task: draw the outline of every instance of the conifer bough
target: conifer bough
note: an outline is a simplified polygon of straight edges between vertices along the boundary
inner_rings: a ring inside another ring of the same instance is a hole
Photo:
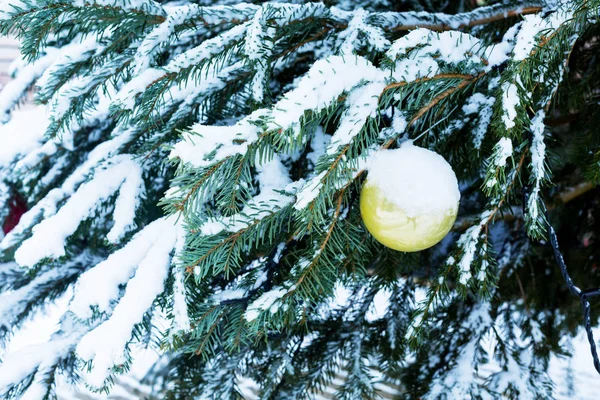
[[[552,398],[554,389],[547,371],[551,354],[561,354],[580,321],[578,298],[569,296],[569,288],[582,299],[589,338],[597,319],[585,293],[577,290],[570,279],[599,287],[597,232],[600,221],[595,187],[600,181],[599,101],[600,86],[598,1],[335,1],[299,4],[221,1],[83,0],[0,0],[0,32],[18,36],[24,58],[13,65],[13,80],[0,91],[0,185],[1,217],[7,219],[11,198],[24,198],[28,209],[0,243],[0,345],[6,346],[39,310],[65,297],[70,300],[57,330],[46,344],[3,355],[0,364],[0,397],[52,398],[57,383],[73,377],[94,390],[106,390],[130,367],[137,344],[160,347],[163,356],[145,379],[161,398],[243,398],[240,381],[255,380],[261,399],[311,399],[343,370],[345,381],[335,389],[338,399],[376,398],[380,382],[398,384],[403,398]],[[457,173],[462,191],[458,222],[440,246],[414,254],[399,253],[378,244],[363,227],[357,202],[371,155],[409,138],[445,157]],[[32,91],[38,106],[21,106]],[[565,262],[579,266],[567,275]],[[577,196],[562,196],[581,186]],[[557,236],[565,253],[558,252]]]

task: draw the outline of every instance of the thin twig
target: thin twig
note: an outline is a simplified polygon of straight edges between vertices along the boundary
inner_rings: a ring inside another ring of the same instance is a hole
[[[583,291],[576,286],[573,281],[568,272],[567,267],[559,247],[556,233],[549,221],[549,217],[546,215],[549,236],[551,245],[553,249],[556,261],[561,271],[563,277],[570,291],[575,295],[579,297],[582,306],[584,318],[584,325],[589,343],[595,369],[600,375],[600,361],[592,329],[592,323],[590,314],[591,306],[588,298],[600,295],[600,289],[592,289]]]

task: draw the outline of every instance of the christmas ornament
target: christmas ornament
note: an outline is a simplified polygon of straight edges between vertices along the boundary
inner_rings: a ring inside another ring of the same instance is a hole
[[[20,194],[15,192],[8,203],[9,212],[3,224],[2,229],[5,234],[9,233],[19,222],[22,216],[27,210],[27,204],[24,198]]]
[[[442,156],[432,151],[412,145],[412,141],[405,141],[399,149],[378,151],[368,162],[368,176],[361,192],[360,207],[364,224],[372,235],[381,243],[393,249],[406,252],[420,251],[439,243],[452,227],[457,215],[460,193],[456,176],[451,167]]]

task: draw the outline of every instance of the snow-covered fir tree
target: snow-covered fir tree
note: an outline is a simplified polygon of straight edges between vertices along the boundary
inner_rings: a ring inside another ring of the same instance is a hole
[[[98,391],[109,391],[117,375],[128,372],[134,342],[158,347],[164,355],[146,379],[160,398],[243,398],[239,382],[252,378],[262,399],[311,399],[342,370],[347,378],[336,389],[337,399],[376,399],[381,381],[400,386],[403,398],[552,398],[555,389],[547,371],[550,354],[568,355],[568,340],[580,326],[596,326],[593,292],[579,290],[600,286],[598,237],[600,212],[596,186],[600,181],[600,47],[599,0],[531,1],[509,0],[328,0],[323,3],[208,0],[0,0],[0,31],[19,38],[24,58],[13,65],[14,79],[0,91],[0,213],[7,233],[0,242],[0,347],[17,338],[24,322],[35,318],[60,297],[68,295],[71,302],[49,342],[4,355],[0,362],[0,398],[52,399],[58,375]],[[459,177],[461,196],[458,219],[444,241],[428,250],[406,254],[380,245],[364,227],[358,202],[373,155],[398,147],[408,139],[445,157]],[[32,92],[38,108],[20,107]]]

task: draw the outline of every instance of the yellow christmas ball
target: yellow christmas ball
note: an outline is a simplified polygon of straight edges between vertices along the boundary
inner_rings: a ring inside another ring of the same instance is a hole
[[[375,239],[386,246],[399,251],[410,252],[420,251],[433,246],[442,240],[451,229],[456,219],[460,197],[460,193],[456,176],[451,167],[442,156],[432,151],[415,146],[409,141],[405,141],[399,149],[379,151],[372,156],[368,164],[368,177],[361,191],[360,204],[361,213],[365,226]]]

